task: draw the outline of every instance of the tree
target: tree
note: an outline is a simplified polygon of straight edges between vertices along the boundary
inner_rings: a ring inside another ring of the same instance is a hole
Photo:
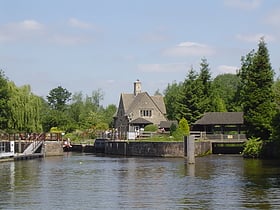
[[[63,111],[65,110],[67,105],[66,103],[69,101],[70,101],[71,94],[67,89],[60,87],[62,86],[57,86],[59,87],[52,89],[47,97],[48,102],[52,109],[59,110],[59,111]]]
[[[179,122],[179,124],[177,128],[174,132],[172,132],[173,137],[178,140],[182,140],[184,136],[185,136],[189,135],[190,131],[189,125],[187,120],[184,118],[182,118]]]
[[[9,101],[10,95],[8,89],[8,80],[5,75],[4,71],[0,70],[0,129],[3,130],[8,128],[9,111],[9,107],[8,106],[7,101]]]
[[[107,109],[102,110],[101,113],[102,115],[104,120],[103,121],[108,124],[111,129],[113,126],[113,119],[115,112],[116,114],[117,109],[116,105],[112,104],[109,105],[105,108]]]
[[[161,96],[162,96],[162,95],[159,89],[157,89],[154,94],[154,96],[158,96],[156,95]]]
[[[235,74],[231,74],[227,73],[229,74],[223,74],[216,76],[212,83],[213,91],[215,92],[214,94],[220,98],[224,103],[225,107],[225,111],[243,111],[237,105],[236,99],[235,97],[237,93],[237,90],[239,82],[239,77]]]
[[[80,121],[81,117],[82,112],[83,114],[84,106],[83,96],[82,92],[77,92],[79,93],[74,93],[72,97],[72,102],[69,107],[68,111],[69,115],[77,125]]]
[[[240,78],[240,84],[239,89],[241,105],[243,109],[244,115],[244,121],[246,128],[248,137],[252,137],[259,138],[263,140],[267,140],[270,138],[272,131],[272,120],[275,115],[275,105],[273,91],[272,89],[274,72],[271,66],[269,58],[268,50],[265,43],[263,38],[261,38],[259,43],[257,52],[252,51],[245,56],[247,57],[242,57],[241,61],[242,63],[241,68],[238,73],[238,75]]]
[[[179,92],[181,91],[182,85],[181,83],[177,84],[175,81],[171,84],[168,84],[167,88],[164,91],[164,100],[166,108],[167,115],[167,119],[172,120],[176,120],[178,115],[179,109],[178,105],[179,97]]]
[[[29,85],[25,85],[21,87],[17,87],[13,82],[9,82],[9,88],[11,96],[7,103],[9,108],[10,114],[8,121],[8,128],[12,130],[17,132],[21,131],[30,132],[38,132],[42,131],[41,118],[41,113],[40,115],[41,107],[41,99],[37,96],[32,93]]]
[[[200,65],[200,72],[198,78],[198,82],[202,83],[200,84],[202,89],[202,96],[200,99],[201,112],[203,113],[206,112],[211,111],[211,103],[213,100],[214,99],[210,97],[215,95],[212,94],[211,87],[211,77],[209,65],[206,58],[202,58]]]
[[[195,72],[193,68],[191,68],[185,80],[182,85],[181,91],[179,93],[178,108],[177,120],[184,118],[191,124],[195,122],[198,118],[199,119],[204,112],[204,100],[201,100],[204,98],[203,87],[201,80],[197,79],[199,75]]]

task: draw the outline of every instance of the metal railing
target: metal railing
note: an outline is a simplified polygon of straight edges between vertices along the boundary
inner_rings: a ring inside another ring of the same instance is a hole
[[[243,142],[247,141],[246,135],[244,134],[208,134],[205,132],[203,132],[191,131],[190,135],[194,135],[196,140],[206,140],[218,142]]]

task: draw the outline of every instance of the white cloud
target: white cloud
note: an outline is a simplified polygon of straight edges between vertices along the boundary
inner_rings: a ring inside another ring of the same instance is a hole
[[[62,33],[58,30],[53,29],[52,27],[48,27],[39,22],[35,20],[22,20],[24,21],[10,23],[0,26],[0,42],[12,42],[25,41],[35,43],[33,42],[53,43],[65,45],[73,45],[87,43],[92,41],[94,36],[90,34],[78,33],[73,34],[72,31],[68,31],[68,33]],[[83,28],[89,28],[90,25],[80,22],[75,19],[70,19],[71,24],[76,27]],[[66,28],[61,31],[68,30],[70,28]]]
[[[79,19],[74,18],[70,18],[68,22],[71,27],[73,27],[83,29],[91,29],[93,26],[91,24],[84,22],[77,20]]]
[[[41,30],[45,27],[42,24],[34,20],[24,20],[24,21],[17,23],[14,24],[15,27],[17,27],[21,28],[25,30]]]
[[[214,49],[209,46],[203,44],[192,42],[181,42],[183,43],[179,43],[177,46],[166,49],[162,52],[163,55],[168,56],[176,56],[174,57],[181,56],[202,56],[200,57],[212,55],[215,53]]]
[[[138,66],[138,70],[142,72],[157,73],[171,73],[178,72],[182,71],[186,69],[186,65],[182,63],[171,63],[167,64],[139,64]]]
[[[218,69],[218,74],[223,74],[227,73],[236,74],[236,73],[239,68],[235,66],[221,65],[219,67],[218,65],[217,71]]]
[[[261,37],[265,37],[264,38],[266,42],[270,42],[275,41],[275,37],[271,35],[259,33],[257,34],[244,35],[240,34],[236,35],[236,38],[239,40],[246,42],[255,42],[255,43],[259,41]]]
[[[242,9],[248,10],[252,10],[260,7],[262,2],[262,0],[225,0],[224,3],[226,6]]]
[[[43,35],[45,29],[44,25],[34,20],[24,20],[24,21],[9,23],[5,25],[0,26],[0,42],[13,41],[20,40],[33,39],[34,37]]]

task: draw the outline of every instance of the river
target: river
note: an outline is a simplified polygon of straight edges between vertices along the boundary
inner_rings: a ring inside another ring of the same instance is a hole
[[[47,158],[12,162],[0,162],[0,209],[32,209],[36,210],[65,209],[154,209],[280,209],[280,161],[262,160],[247,160],[235,155],[213,155],[197,158],[195,165],[189,165],[184,158],[152,158],[130,157],[117,157],[97,156],[92,154],[74,153],[64,153],[64,156],[48,157]]]

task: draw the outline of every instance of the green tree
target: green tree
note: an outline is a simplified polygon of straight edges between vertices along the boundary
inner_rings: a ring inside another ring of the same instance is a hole
[[[179,92],[178,109],[177,119],[185,118],[190,124],[194,123],[195,121],[201,117],[205,110],[204,109],[204,100],[201,100],[204,98],[203,87],[201,80],[197,78],[199,75],[195,72],[193,68],[191,68],[187,76],[182,85],[181,91]]]
[[[9,109],[7,101],[9,101],[10,96],[8,88],[8,79],[7,79],[3,70],[0,70],[0,129],[3,130],[7,129],[8,127],[8,120],[10,116],[9,115]]]
[[[108,124],[111,129],[113,126],[113,118],[117,110],[117,109],[116,105],[112,104],[111,104],[107,106],[105,110],[104,108],[101,112],[102,116],[103,116],[104,122]]]
[[[243,111],[238,106],[236,100],[237,89],[238,87],[239,81],[239,77],[235,74],[231,74],[227,73],[229,74],[223,74],[216,76],[212,83],[213,91],[216,93],[214,94],[223,100],[225,107],[225,111]]]
[[[68,112],[69,115],[77,125],[78,125],[81,119],[81,114],[83,113],[84,107],[83,95],[82,92],[78,92],[73,94],[71,102],[72,102],[69,107]]]
[[[48,97],[47,95],[47,100],[52,109],[59,110],[59,111],[63,111],[65,110],[67,106],[67,102],[70,101],[71,93],[66,89],[61,87],[61,86],[57,86],[59,87],[53,89],[50,91]]]
[[[184,132],[182,133],[186,136],[187,134],[188,136],[190,132],[190,128],[188,122],[185,118],[182,118],[179,122],[178,128]]]
[[[202,95],[200,99],[200,106],[201,112],[202,114],[206,112],[212,111],[216,111],[216,107],[217,109],[221,105],[220,103],[222,102],[218,96],[216,95],[214,95],[212,85],[210,69],[209,65],[206,58],[202,58],[200,65],[200,72],[198,78],[198,82],[202,83],[200,84],[202,89]]]
[[[272,137],[273,141],[280,142],[280,80],[279,78],[274,82],[273,87],[273,92],[275,97],[276,109],[276,114],[273,119],[272,124],[273,128]],[[279,147],[279,144],[278,145]]]
[[[244,56],[241,60],[242,64],[238,74],[240,78],[240,83],[239,90],[241,102],[241,107],[243,108],[244,116],[244,121],[246,128],[248,137],[252,137],[259,138],[263,140],[267,140],[270,138],[272,131],[272,120],[275,115],[275,105],[273,91],[272,89],[274,72],[272,68],[270,63],[268,50],[265,43],[262,37],[258,45],[258,52],[251,51],[245,58]]]
[[[179,122],[177,129],[173,132],[172,131],[172,136],[177,140],[183,140],[183,137],[189,135],[190,131],[190,128],[188,122],[185,118],[182,118]]]
[[[164,91],[164,100],[166,108],[167,116],[167,117],[169,120],[173,120],[177,119],[178,114],[179,110],[178,104],[179,98],[179,92],[181,91],[182,85],[181,83],[177,84],[175,81],[171,84],[168,84],[167,88]]]
[[[10,117],[8,120],[9,129],[17,132],[21,131],[30,132],[38,132],[42,131],[41,118],[40,112],[41,110],[41,98],[33,94],[29,85],[25,85],[21,87],[17,87],[13,82],[9,82],[9,90],[11,95],[10,99],[7,104],[8,104],[10,112]]]

